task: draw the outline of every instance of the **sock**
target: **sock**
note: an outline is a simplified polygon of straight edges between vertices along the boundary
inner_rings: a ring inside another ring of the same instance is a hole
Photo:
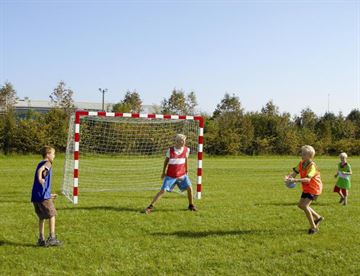
[[[51,233],[50,236],[52,238],[56,238],[56,237],[55,233]]]
[[[39,238],[40,240],[44,240],[44,238],[43,234],[39,233]]]

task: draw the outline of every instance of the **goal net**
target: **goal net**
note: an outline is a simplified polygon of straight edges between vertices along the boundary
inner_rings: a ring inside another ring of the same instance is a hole
[[[161,183],[160,177],[166,152],[174,143],[174,136],[179,133],[187,136],[186,146],[190,148],[189,166],[188,171],[197,198],[201,199],[203,138],[203,132],[204,122],[202,117],[196,116],[162,115],[77,111],[70,119],[67,147],[65,159],[63,185],[62,191],[65,196],[75,204],[78,204],[78,195],[84,192],[119,191],[132,191],[159,190]]]

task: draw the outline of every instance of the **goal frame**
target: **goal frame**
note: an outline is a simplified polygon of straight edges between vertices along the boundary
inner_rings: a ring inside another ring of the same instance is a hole
[[[159,114],[130,113],[111,112],[99,111],[87,111],[79,110],[75,112],[75,118],[73,123],[75,126],[74,131],[75,129],[73,144],[74,142],[74,150],[73,187],[73,204],[78,204],[79,186],[79,168],[81,149],[80,131],[81,123],[81,118],[85,116],[106,117],[118,117],[138,119],[143,119],[141,118],[149,119],[172,120],[187,120],[198,121],[199,126],[198,135],[197,169],[196,175],[197,177],[196,189],[196,193],[195,198],[200,200],[202,196],[202,187],[203,165],[203,154],[204,132],[204,118],[201,116],[177,115]]]

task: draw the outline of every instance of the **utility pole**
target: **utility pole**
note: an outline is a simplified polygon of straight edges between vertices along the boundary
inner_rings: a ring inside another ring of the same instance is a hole
[[[105,89],[99,88],[99,90],[102,94],[102,111],[105,111],[104,104],[104,96],[108,89],[106,87]]]

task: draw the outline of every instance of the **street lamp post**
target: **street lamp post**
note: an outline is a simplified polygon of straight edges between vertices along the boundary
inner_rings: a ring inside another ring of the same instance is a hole
[[[104,89],[100,88],[99,89],[99,90],[102,94],[102,111],[105,111],[104,106],[104,96],[107,91],[107,88]]]

